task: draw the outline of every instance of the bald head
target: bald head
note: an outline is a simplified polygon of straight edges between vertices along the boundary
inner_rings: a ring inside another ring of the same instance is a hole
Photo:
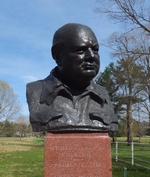
[[[65,84],[73,88],[74,87],[81,87],[89,85],[91,80],[96,76],[99,70],[100,63],[98,51],[99,47],[97,39],[93,31],[88,27],[84,25],[72,23],[63,26],[56,31],[54,35],[53,42],[52,51],[52,55],[56,62],[58,66],[57,67],[57,73],[61,79],[62,80],[63,80]]]
[[[73,41],[77,43],[80,38],[87,38],[88,41],[88,37],[92,35],[95,39],[97,41],[96,37],[93,31],[87,26],[81,24],[73,23],[69,23],[64,25],[56,31],[53,38],[52,49],[52,54],[53,58],[57,61],[60,57],[59,55],[65,46],[70,46],[70,43]]]

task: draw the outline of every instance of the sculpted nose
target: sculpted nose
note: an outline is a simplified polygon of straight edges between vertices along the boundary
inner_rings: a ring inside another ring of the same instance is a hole
[[[88,48],[87,55],[87,56],[92,57],[94,57],[94,53],[92,49],[90,48]]]

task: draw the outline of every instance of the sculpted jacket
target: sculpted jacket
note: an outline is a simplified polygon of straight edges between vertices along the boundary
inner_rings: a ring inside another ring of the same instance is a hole
[[[83,90],[73,96],[70,89],[54,76],[55,68],[47,78],[27,84],[27,102],[29,107],[30,117],[30,121],[32,125],[33,131],[48,131],[52,132],[67,131],[95,131],[106,132],[110,130],[112,131],[116,131],[118,127],[117,122],[117,118],[115,114],[107,92],[105,88],[101,86],[96,84],[92,80],[90,85],[84,90]]]

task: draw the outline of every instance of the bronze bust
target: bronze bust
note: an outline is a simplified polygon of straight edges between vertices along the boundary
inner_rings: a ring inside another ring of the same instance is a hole
[[[96,37],[92,30],[88,27],[84,25],[74,23],[70,23],[63,26],[56,31],[53,38],[52,53],[52,57],[56,60],[57,65],[51,72],[49,76],[42,80],[37,81],[27,84],[27,100],[29,108],[30,116],[30,121],[32,125],[34,131],[64,132],[72,132],[91,131],[108,132],[109,130],[116,131],[118,127],[117,124],[117,118],[115,114],[107,92],[104,87],[101,86],[94,83],[93,79],[97,74],[99,70],[100,62],[98,51],[99,49],[99,45]]]

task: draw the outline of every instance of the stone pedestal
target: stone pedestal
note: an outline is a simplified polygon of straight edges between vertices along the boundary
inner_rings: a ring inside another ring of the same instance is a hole
[[[110,139],[107,133],[78,133],[56,134],[48,133],[46,137],[45,148],[45,160],[44,173],[44,177],[112,177],[111,151]]]

